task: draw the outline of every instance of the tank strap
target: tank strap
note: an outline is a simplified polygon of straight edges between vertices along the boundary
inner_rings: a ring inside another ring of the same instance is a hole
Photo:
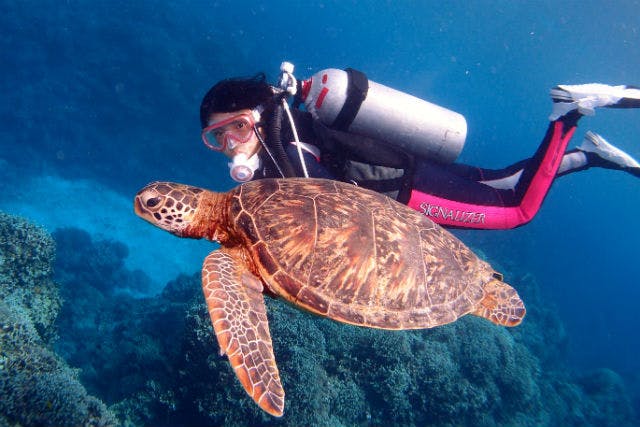
[[[347,85],[346,101],[330,127],[338,130],[347,131],[349,127],[357,115],[362,104],[367,95],[369,86],[367,76],[363,73],[357,70],[348,67],[346,70],[348,80]]]

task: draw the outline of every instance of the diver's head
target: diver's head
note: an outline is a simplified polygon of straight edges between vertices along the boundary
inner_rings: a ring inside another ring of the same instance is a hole
[[[202,128],[202,140],[207,147],[215,151],[222,152],[233,161],[229,164],[231,176],[235,181],[244,182],[252,179],[254,173],[260,166],[260,160],[258,154],[261,148],[259,136],[264,138],[264,126],[265,108],[271,109],[273,105],[273,91],[271,86],[267,84],[264,74],[259,74],[250,79],[234,78],[220,81],[209,90],[203,99],[200,109],[200,116]]]
[[[239,154],[243,154],[250,158],[260,150],[260,143],[254,131],[260,132],[260,136],[264,138],[264,119],[273,108],[274,102],[273,88],[267,83],[265,75],[261,73],[249,78],[229,78],[216,83],[207,93],[202,100],[200,108],[200,116],[203,141],[208,148],[221,152],[231,158]]]
[[[272,87],[266,81],[266,76],[262,72],[250,78],[231,78],[223,80],[217,83],[207,92],[202,101],[200,107],[200,116],[201,126],[203,129],[211,124],[211,115],[214,113],[229,113],[247,109],[252,110],[261,105],[266,111],[272,107],[274,94]]]

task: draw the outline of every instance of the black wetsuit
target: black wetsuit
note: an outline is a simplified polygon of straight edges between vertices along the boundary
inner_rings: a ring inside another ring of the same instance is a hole
[[[331,130],[317,122],[306,112],[294,110],[293,114],[300,140],[319,148],[320,158],[307,151],[302,152],[310,176],[341,180],[383,193],[419,211],[441,225],[463,228],[498,229],[514,228],[530,221],[539,209],[557,173],[564,156],[570,155],[566,148],[582,115],[573,111],[550,123],[542,142],[533,156],[502,169],[485,169],[462,164],[444,164],[428,159],[414,157],[372,139]],[[293,138],[288,121],[283,119],[282,128],[283,146],[297,175],[303,175],[296,146],[290,142]],[[576,166],[565,168],[562,175],[595,166],[618,168],[613,164],[604,165],[602,159],[591,153],[583,153],[588,160]],[[255,178],[280,176],[272,162],[262,153],[264,167]]]

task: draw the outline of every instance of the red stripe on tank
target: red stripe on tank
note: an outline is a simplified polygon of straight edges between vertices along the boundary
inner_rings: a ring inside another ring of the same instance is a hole
[[[310,91],[313,82],[313,78],[312,77],[307,80],[302,81],[302,85],[301,98],[304,102],[305,101]]]
[[[325,87],[321,90],[315,103],[315,107],[316,109],[320,109],[324,100],[329,90],[329,89]]]

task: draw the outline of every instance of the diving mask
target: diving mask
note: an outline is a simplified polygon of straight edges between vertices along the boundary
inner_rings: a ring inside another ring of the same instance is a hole
[[[244,113],[236,115],[212,124],[202,130],[202,140],[207,147],[215,151],[223,151],[226,149],[233,150],[236,146],[247,142],[252,138],[256,124],[260,118],[259,110],[251,110],[251,113]]]

